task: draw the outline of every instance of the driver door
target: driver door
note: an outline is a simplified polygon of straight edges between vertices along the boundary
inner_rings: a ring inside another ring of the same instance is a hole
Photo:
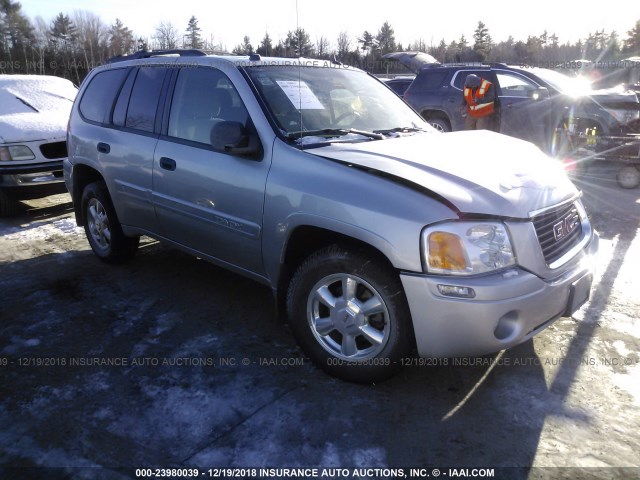
[[[159,139],[154,156],[153,177],[153,198],[161,233],[164,237],[197,253],[201,253],[226,265],[231,265],[246,271],[261,274],[263,269],[261,254],[262,220],[266,180],[270,163],[267,158],[249,158],[213,150],[210,139],[213,127],[220,122],[227,121],[239,122],[246,126],[251,119],[238,93],[229,78],[219,70],[207,67],[197,68],[181,68],[177,76],[171,103],[166,134]]]
[[[545,99],[536,96],[539,91],[539,86],[528,78],[515,72],[503,71],[496,71],[497,91],[499,102],[500,132],[515,137],[530,141],[540,146],[544,146],[545,136],[545,130],[546,104]]]

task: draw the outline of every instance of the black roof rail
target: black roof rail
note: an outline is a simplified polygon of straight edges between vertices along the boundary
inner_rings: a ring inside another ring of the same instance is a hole
[[[208,54],[203,51],[198,49],[171,49],[169,50],[154,50],[150,51],[142,50],[129,55],[121,55],[110,58],[105,62],[108,64],[123,61],[140,59],[166,55],[193,56],[205,56]]]
[[[432,64],[428,64],[421,67],[422,69],[435,68],[460,67],[475,68],[489,68],[492,66],[490,65],[479,62],[450,62],[452,63]]]

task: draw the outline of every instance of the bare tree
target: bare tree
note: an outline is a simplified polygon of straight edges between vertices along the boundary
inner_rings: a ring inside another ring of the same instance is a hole
[[[180,38],[178,30],[172,23],[167,21],[168,22],[162,22],[155,27],[155,34],[153,37],[153,47],[159,49],[174,49],[178,48]]]
[[[346,60],[347,57],[350,51],[351,45],[351,40],[347,32],[343,31],[339,33],[337,40],[337,53],[338,59],[342,60]]]
[[[87,72],[97,66],[104,62],[106,53],[109,32],[109,28],[97,15],[90,11],[74,10],[73,20],[77,28],[77,35],[78,47],[82,51]]]
[[[328,39],[324,36],[320,36],[320,37],[316,39],[316,54],[318,58],[329,58],[330,52],[330,44]]]
[[[32,57],[38,74],[45,74],[45,57],[48,45],[49,45],[49,25],[40,15],[35,18],[34,32],[33,53]]]

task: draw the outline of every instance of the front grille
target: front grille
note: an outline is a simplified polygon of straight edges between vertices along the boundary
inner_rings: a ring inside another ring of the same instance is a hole
[[[56,142],[44,144],[40,145],[40,150],[43,156],[47,159],[58,159],[67,157],[67,148],[66,141],[62,141],[60,142]]]
[[[557,260],[579,243],[582,237],[582,223],[576,206],[572,203],[544,213],[533,218],[534,227],[546,262],[550,264]]]

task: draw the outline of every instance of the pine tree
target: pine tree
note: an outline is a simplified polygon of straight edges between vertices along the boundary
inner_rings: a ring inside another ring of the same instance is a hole
[[[272,40],[268,33],[266,33],[262,40],[257,50],[257,53],[263,56],[273,56],[274,50],[272,43]]]
[[[64,15],[63,13],[59,13],[52,22],[50,30],[50,42],[54,50],[67,50],[71,48],[71,46],[75,44],[78,37],[77,28],[71,20],[68,15]]]
[[[250,37],[248,36],[244,36],[242,44],[236,46],[232,52],[235,55],[249,55],[253,53],[254,51],[253,47],[250,41]]]
[[[383,55],[387,53],[394,52],[396,49],[396,45],[394,33],[393,29],[386,20],[376,35],[377,46],[380,52]]]
[[[368,56],[371,52],[377,48],[376,38],[369,32],[365,30],[360,38],[358,38],[358,42],[361,46],[360,48],[365,56]]]
[[[202,38],[200,33],[202,29],[198,25],[198,21],[195,16],[192,16],[189,21],[186,31],[186,40],[183,48],[189,48],[198,49],[203,48],[203,43]]]
[[[299,28],[294,31],[290,31],[287,33],[287,37],[284,43],[285,50],[288,57],[294,56],[295,57],[311,57],[314,53],[314,48],[310,40],[309,34],[302,28]]]
[[[21,11],[22,5],[18,2],[14,2],[11,0],[0,0],[0,43],[5,51],[15,48],[20,48],[31,43],[34,39],[33,27],[28,19]]]
[[[624,49],[625,53],[629,53],[633,55],[640,55],[640,20],[637,20],[635,26],[635,27],[627,32],[628,37],[624,43]]]
[[[134,49],[135,43],[133,32],[129,28],[125,27],[121,20],[117,19],[111,27],[109,33],[109,51],[112,56],[123,55],[131,53]]]
[[[480,20],[474,33],[474,38],[475,42],[473,48],[477,56],[479,61],[485,61],[488,57],[490,52],[491,46],[491,38],[485,24]]]

